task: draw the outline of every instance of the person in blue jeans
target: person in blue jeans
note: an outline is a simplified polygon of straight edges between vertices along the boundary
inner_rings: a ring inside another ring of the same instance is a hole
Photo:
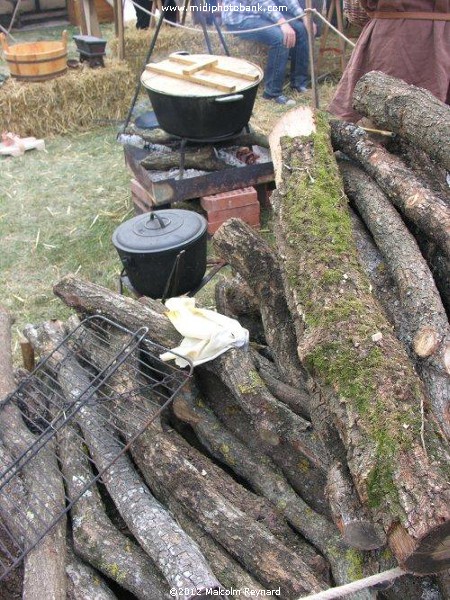
[[[302,92],[306,91],[308,80],[309,55],[307,31],[302,18],[305,14],[298,0],[279,0],[278,4],[270,0],[223,0],[221,16],[223,24],[242,39],[252,40],[268,46],[268,58],[264,80],[264,98],[286,105],[292,105],[296,102],[282,94],[287,64],[291,59],[290,76],[291,88],[295,91]],[[274,24],[278,26],[256,31],[239,33],[243,30],[256,29]],[[295,21],[286,22],[293,17],[299,17]]]

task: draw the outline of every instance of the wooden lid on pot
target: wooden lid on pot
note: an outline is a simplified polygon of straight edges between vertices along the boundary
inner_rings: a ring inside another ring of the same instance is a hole
[[[262,80],[263,72],[258,66],[246,60],[233,57],[204,54],[188,55],[174,53],[161,62],[148,64],[141,77],[141,81],[144,87],[153,91],[176,96],[194,97],[193,96],[203,97],[237,93],[256,85]]]

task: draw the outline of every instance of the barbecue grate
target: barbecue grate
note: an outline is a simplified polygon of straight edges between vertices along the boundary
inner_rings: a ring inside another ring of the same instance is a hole
[[[22,379],[15,391],[0,404],[0,581],[21,562],[24,558],[64,516],[81,496],[100,480],[106,472],[143,432],[169,405],[192,374],[192,367],[182,370],[161,361],[158,355],[168,350],[148,340],[146,327],[132,332],[102,316],[88,317],[65,337],[53,351],[45,357],[31,374]],[[78,442],[73,448],[82,455],[84,467],[76,484],[77,493],[69,497],[67,480],[61,470],[58,461],[58,442],[68,426]],[[83,419],[99,423],[115,451],[100,468],[87,454],[79,423],[83,423]],[[64,491],[60,495],[50,485],[55,473],[63,479]]]

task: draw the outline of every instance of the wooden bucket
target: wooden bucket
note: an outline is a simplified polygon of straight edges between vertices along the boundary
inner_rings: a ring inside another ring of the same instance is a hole
[[[67,31],[63,31],[62,37],[62,41],[44,41],[16,44],[12,46],[8,46],[5,35],[0,33],[0,40],[5,58],[8,64],[11,76],[23,81],[44,81],[61,75],[65,73],[67,69]]]

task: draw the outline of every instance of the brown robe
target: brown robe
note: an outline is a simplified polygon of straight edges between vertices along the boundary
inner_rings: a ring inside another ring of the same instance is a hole
[[[408,83],[427,89],[442,101],[450,104],[450,21],[400,19],[372,19],[363,29],[329,107],[329,112],[345,120],[356,122],[361,117],[352,107],[352,94],[357,81],[367,72],[376,70],[404,80]],[[450,13],[450,0],[361,0],[367,11],[429,12]]]

